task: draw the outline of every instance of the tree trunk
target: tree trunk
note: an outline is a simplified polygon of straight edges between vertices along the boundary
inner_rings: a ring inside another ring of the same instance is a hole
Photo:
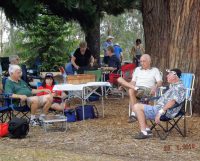
[[[199,109],[200,101],[199,97],[200,93],[200,68],[197,67],[200,61],[200,1],[198,0],[143,0],[143,21],[145,37],[146,52],[152,56],[153,64],[158,67],[163,71],[167,68],[180,68],[184,72],[191,72],[196,75],[194,95],[193,96],[193,106],[194,112],[200,113],[200,107]]]
[[[98,65],[100,62],[100,19],[99,17],[99,22],[97,19],[95,24],[94,27],[87,27],[85,30],[85,36],[86,34],[85,38],[88,45],[88,47],[91,51],[92,52],[94,57],[97,61]]]

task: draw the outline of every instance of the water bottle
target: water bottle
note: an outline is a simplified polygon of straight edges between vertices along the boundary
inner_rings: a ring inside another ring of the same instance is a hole
[[[66,78],[67,80],[67,75],[65,71],[63,74],[63,81],[65,85],[67,82]]]

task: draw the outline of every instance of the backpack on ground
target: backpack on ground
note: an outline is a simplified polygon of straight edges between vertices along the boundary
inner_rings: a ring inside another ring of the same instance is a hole
[[[14,117],[14,118],[11,119],[8,124],[9,124],[8,129],[9,133],[9,137],[12,138],[25,138],[27,135],[29,131],[29,124],[27,120],[26,119]]]

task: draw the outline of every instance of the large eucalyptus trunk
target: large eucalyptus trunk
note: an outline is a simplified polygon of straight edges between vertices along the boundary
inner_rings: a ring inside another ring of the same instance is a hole
[[[195,88],[193,98],[193,106],[194,112],[200,113],[200,107],[199,109],[200,101],[199,97],[200,93],[200,69],[198,64],[200,63],[200,0],[143,0],[143,18],[145,37],[146,53],[149,53],[152,57],[152,63],[163,71],[167,68],[180,68],[184,72],[191,72],[196,75]]]
[[[99,17],[99,22],[97,19],[95,25],[92,27],[88,27],[85,31],[85,38],[88,45],[88,47],[91,51],[93,53],[94,57],[97,61],[98,64],[100,61],[100,19]]]

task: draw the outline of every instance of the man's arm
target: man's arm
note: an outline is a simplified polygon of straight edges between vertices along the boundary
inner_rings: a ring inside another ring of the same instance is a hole
[[[163,115],[166,111],[174,106],[176,102],[175,100],[171,100],[160,110],[159,111],[156,116],[155,121],[158,125],[159,124],[161,115]]]
[[[75,64],[76,57],[72,56],[71,61],[72,64],[78,71],[79,67],[76,63]]]
[[[32,89],[32,94],[37,94],[41,92],[45,92],[51,94],[51,91],[48,89]]]

